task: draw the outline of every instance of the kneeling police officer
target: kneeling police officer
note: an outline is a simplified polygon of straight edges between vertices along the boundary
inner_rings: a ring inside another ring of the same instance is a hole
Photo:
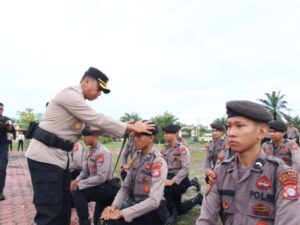
[[[160,152],[152,147],[158,130],[155,125],[155,128],[150,130],[152,134],[142,133],[135,133],[134,137],[134,141],[137,151],[131,165],[125,180],[111,206],[106,208],[102,214],[102,219],[107,220],[105,224],[112,225],[121,225],[125,224],[136,225],[163,225],[167,218],[167,212],[166,203],[163,198],[165,181],[167,176],[167,165]]]
[[[100,217],[101,213],[105,207],[111,204],[120,187],[120,178],[113,178],[112,154],[106,147],[99,143],[97,135],[93,134],[93,132],[88,130],[83,131],[84,140],[85,144],[90,146],[84,160],[81,172],[77,178],[71,182],[71,187],[72,195],[75,207],[76,208],[80,223],[80,225],[90,225],[89,216],[88,206],[88,202],[92,201],[96,202],[94,213],[94,224],[97,224]]]

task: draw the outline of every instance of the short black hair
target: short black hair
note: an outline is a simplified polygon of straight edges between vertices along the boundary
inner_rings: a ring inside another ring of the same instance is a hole
[[[5,105],[1,102],[0,101],[0,106],[4,106]]]

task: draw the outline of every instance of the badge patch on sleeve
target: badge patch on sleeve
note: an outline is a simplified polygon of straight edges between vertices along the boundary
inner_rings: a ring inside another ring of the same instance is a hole
[[[262,190],[266,190],[270,189],[271,185],[271,183],[268,177],[266,176],[262,176],[258,178],[256,182],[256,184],[257,188]]]
[[[152,176],[157,178],[161,176],[161,165],[163,165],[159,162],[160,163],[155,163],[152,165],[151,172]]]
[[[180,150],[181,154],[186,155],[187,154],[187,150],[186,147],[182,146],[181,148],[180,146]]]
[[[98,161],[99,163],[103,163],[104,161],[104,154],[103,153],[99,153],[98,156]]]
[[[293,200],[297,200],[299,199],[298,186],[298,175],[296,171],[284,171],[279,175],[278,180],[281,182],[283,190],[283,195],[285,199]]]
[[[283,186],[290,185],[298,185],[298,175],[296,171],[290,170],[289,171],[285,171],[280,174],[278,178],[278,179],[281,183]]]
[[[291,200],[298,200],[299,196],[298,190],[297,186],[289,185],[288,186],[284,186],[283,189],[283,194],[284,198]]]

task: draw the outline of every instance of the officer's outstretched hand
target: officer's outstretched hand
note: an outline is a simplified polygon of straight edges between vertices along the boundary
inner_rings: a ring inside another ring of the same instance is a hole
[[[143,121],[138,121],[133,124],[131,123],[127,123],[127,128],[129,132],[133,131],[139,133],[147,133],[151,134],[151,132],[149,130],[153,129],[155,126],[156,125],[152,123],[154,122],[149,121],[141,122]]]
[[[109,220],[116,220],[122,218],[122,214],[120,210],[114,205],[111,206],[107,207],[103,210],[103,211],[101,216],[100,219]]]

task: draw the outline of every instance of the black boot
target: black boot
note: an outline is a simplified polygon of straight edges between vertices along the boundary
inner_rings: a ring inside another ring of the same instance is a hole
[[[0,197],[0,201],[6,200],[5,199],[5,197],[1,192]]]
[[[195,186],[198,193],[201,189],[201,186],[199,182],[197,177],[193,177],[190,181],[191,186]]]
[[[166,223],[166,225],[170,225],[176,223],[178,221],[180,217],[179,217],[176,209],[174,209],[173,212],[171,212],[168,216]]]
[[[192,199],[192,202],[196,205],[197,204],[202,205],[203,197],[204,196],[200,193],[198,193],[197,196]]]
[[[88,219],[84,220],[79,220],[79,224],[82,225],[91,225],[90,220]]]

